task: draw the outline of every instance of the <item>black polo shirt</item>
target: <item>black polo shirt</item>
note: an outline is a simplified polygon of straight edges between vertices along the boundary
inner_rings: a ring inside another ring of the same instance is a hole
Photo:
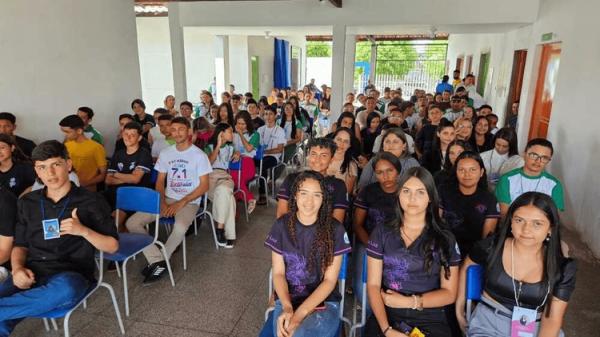
[[[28,157],[31,157],[32,152],[36,145],[34,142],[28,139],[20,137],[15,135],[15,140],[19,149]]]
[[[93,280],[96,267],[94,259],[96,250],[85,238],[79,236],[65,235],[55,239],[44,240],[41,210],[43,206],[46,220],[56,218],[65,209],[59,220],[71,218],[72,209],[77,208],[77,214],[82,224],[98,233],[118,238],[115,224],[111,217],[110,209],[105,200],[98,194],[71,184],[71,189],[68,194],[56,203],[46,197],[46,188],[26,194],[18,202],[18,210],[14,246],[28,248],[26,267],[32,270],[37,277],[49,276],[68,271],[78,272],[88,279]]]

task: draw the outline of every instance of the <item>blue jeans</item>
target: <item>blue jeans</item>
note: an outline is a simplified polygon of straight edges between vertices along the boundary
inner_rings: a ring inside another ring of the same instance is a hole
[[[339,302],[325,302],[326,309],[321,311],[315,311],[305,318],[294,333],[293,337],[312,337],[316,336],[323,337],[333,337],[336,332],[340,324],[339,315]],[[273,335],[277,336],[277,322],[278,318],[282,312],[282,307],[280,302],[278,299],[275,303],[275,308],[273,314]]]
[[[37,279],[33,288],[24,290],[17,288],[13,283],[12,277],[10,277],[0,284],[0,337],[4,337],[9,336],[14,327],[24,318],[41,315],[59,309],[66,309],[71,307],[80,301],[86,294],[91,285],[90,281],[80,274],[75,272],[63,272],[54,275]]]

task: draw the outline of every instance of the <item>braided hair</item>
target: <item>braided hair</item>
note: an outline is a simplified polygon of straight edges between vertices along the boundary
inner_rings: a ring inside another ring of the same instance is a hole
[[[289,207],[290,209],[287,224],[287,228],[293,244],[297,244],[296,237],[296,223],[299,221],[297,216],[298,208],[296,195],[304,182],[311,179],[318,182],[323,193],[322,202],[318,212],[316,223],[316,237],[312,244],[310,256],[308,262],[308,269],[311,270],[318,264],[322,274],[333,263],[334,241],[334,232],[335,234],[334,221],[332,215],[332,208],[331,195],[326,186],[324,176],[317,172],[308,170],[300,173],[295,179],[290,192]]]

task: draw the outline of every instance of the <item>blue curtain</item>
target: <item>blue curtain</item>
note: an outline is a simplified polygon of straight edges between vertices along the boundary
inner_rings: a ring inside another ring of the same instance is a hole
[[[290,46],[288,41],[282,40],[275,38],[274,41],[274,87],[281,89],[291,86],[291,59]]]

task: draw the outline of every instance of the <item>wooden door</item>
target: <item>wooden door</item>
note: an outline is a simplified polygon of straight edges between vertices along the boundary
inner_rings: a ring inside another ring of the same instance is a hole
[[[542,52],[537,81],[534,100],[529,133],[529,139],[541,137],[545,138],[547,135],[550,119],[552,106],[558,75],[560,60],[561,47],[560,43],[554,43],[552,44],[546,44],[542,46]]]
[[[462,68],[463,64],[463,59],[462,57],[458,57],[456,60],[456,65],[455,69],[457,69],[461,71],[461,73],[464,73]]]
[[[473,55],[468,55],[467,58],[466,64],[466,68],[465,73],[464,71],[465,76],[469,74],[472,74],[472,65]]]
[[[512,104],[520,100],[523,83],[524,72],[527,55],[527,50],[515,50],[513,60],[513,65],[511,75],[511,79],[508,98],[507,101],[507,106],[505,112],[505,116],[504,120],[506,125],[508,125],[508,120],[511,118]]]

